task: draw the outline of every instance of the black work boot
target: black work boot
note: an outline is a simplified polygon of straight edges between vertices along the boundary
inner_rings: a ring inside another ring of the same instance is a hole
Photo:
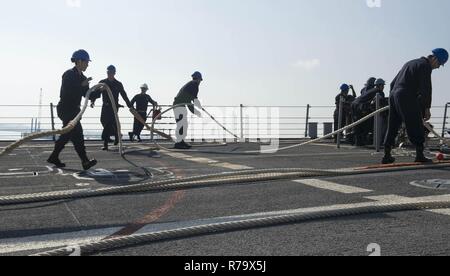
[[[108,141],[104,141],[104,147],[101,149],[104,151],[108,151],[109,148]]]
[[[97,165],[97,160],[93,159],[91,160],[86,160],[82,162],[83,169],[86,171],[87,170],[88,170],[96,165]]]
[[[183,150],[187,149],[180,141],[179,143],[175,143],[174,148],[177,149]]]
[[[425,157],[424,152],[424,146],[422,145],[418,145],[420,146],[416,146],[416,157],[415,162],[418,163],[431,163],[434,161],[430,159]]]
[[[48,160],[46,161],[49,163],[55,165],[55,167],[60,168],[65,168],[66,166],[66,164],[62,163],[58,157],[54,156],[50,156]]]
[[[130,143],[131,142],[135,141],[134,140],[134,133],[132,132],[127,133],[129,134]]]
[[[382,164],[392,164],[394,163],[396,159],[394,157],[393,158],[391,153],[392,151],[392,147],[386,146],[385,147],[385,155],[383,159],[382,160]]]
[[[186,150],[191,148],[190,146],[183,141],[180,142],[175,144],[174,148],[177,149]]]
[[[187,143],[183,140],[182,143],[184,146],[185,147],[188,149],[191,149],[192,147],[193,146]]]
[[[66,167],[66,164],[65,164],[60,161],[59,156],[60,152],[62,151],[64,147],[59,147],[61,146],[56,145],[54,150],[48,159],[47,162],[54,165],[58,168],[62,168]]]

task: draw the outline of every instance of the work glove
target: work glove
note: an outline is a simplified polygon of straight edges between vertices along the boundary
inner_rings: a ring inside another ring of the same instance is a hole
[[[200,110],[204,110],[203,109],[201,102],[197,99],[194,100],[194,106],[197,108],[194,108],[194,112],[193,112],[197,117],[202,118],[202,114]]]

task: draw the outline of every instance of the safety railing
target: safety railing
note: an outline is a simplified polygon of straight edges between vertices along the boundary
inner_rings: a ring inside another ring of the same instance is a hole
[[[239,105],[237,106],[204,106],[208,111],[229,130],[240,138],[252,140],[276,138],[287,139],[318,138],[331,132],[334,128],[334,118],[335,106],[316,106],[312,105],[298,106],[253,106]],[[61,128],[63,123],[58,119],[55,105],[51,104],[46,106],[32,105],[0,105],[0,141],[13,141],[35,132]],[[234,138],[225,132],[210,118],[206,116],[200,118],[190,115],[189,124],[188,139],[207,139],[220,140]],[[99,140],[103,128],[100,121],[101,111],[101,105],[88,110],[82,120],[86,140]],[[448,135],[447,131],[449,103],[444,106],[433,106],[432,111],[432,117],[431,122],[437,131],[444,136]],[[176,128],[174,117],[171,113],[167,113],[172,115],[165,116],[155,124],[156,128],[173,136]],[[120,109],[119,114],[123,135],[127,137],[128,132],[132,132],[134,120],[132,116],[127,109]],[[150,139],[150,133],[144,129],[141,138]],[[57,137],[48,137],[44,140],[52,140]],[[165,104],[164,109],[169,106]]]

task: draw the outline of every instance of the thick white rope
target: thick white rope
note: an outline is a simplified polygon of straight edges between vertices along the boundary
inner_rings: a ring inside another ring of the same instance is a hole
[[[91,255],[96,253],[145,244],[187,238],[204,235],[215,234],[281,225],[291,224],[324,219],[368,214],[398,212],[450,208],[450,201],[446,200],[436,201],[424,201],[419,202],[410,201],[412,202],[398,203],[374,202],[350,208],[340,207],[330,210],[325,210],[305,212],[300,212],[292,214],[268,216],[260,218],[246,219],[220,223],[213,223],[183,228],[154,232],[146,234],[136,234],[128,236],[112,238],[99,241],[82,244],[77,246],[82,255]],[[66,256],[72,253],[67,247],[37,254],[33,256]]]
[[[13,195],[0,197],[0,206],[4,205],[8,205],[32,203],[71,199],[95,197],[128,193],[153,192],[162,192],[170,190],[181,190],[209,186],[216,186],[243,183],[250,183],[283,180],[310,177],[327,177],[369,174],[392,172],[418,170],[450,168],[450,162],[441,162],[436,164],[415,164],[401,165],[377,166],[344,170],[323,170],[299,168],[285,169],[286,168],[246,170],[236,172],[198,176],[178,179],[173,179],[157,181],[153,181],[132,185],[94,189],[87,189],[26,194]]]

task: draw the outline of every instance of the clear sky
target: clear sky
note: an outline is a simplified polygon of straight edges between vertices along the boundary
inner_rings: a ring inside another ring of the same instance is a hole
[[[88,50],[93,61],[86,74],[97,82],[104,78],[107,65],[114,64],[118,69],[117,78],[123,82],[129,95],[137,93],[141,84],[150,83],[152,96],[160,103],[170,104],[181,86],[185,84],[193,71],[198,70],[204,74],[205,81],[201,86],[200,97],[205,105],[267,105],[332,105],[341,82],[352,83],[359,90],[369,76],[382,77],[390,82],[406,61],[428,54],[436,47],[450,48],[450,38],[448,30],[450,23],[450,1],[446,0],[187,0],[38,0],[0,0],[0,61],[0,84],[1,104],[38,104],[39,88],[44,89],[44,103],[57,103],[62,73],[72,67],[70,57],[74,50],[81,48]],[[434,72],[434,105],[441,105],[450,100],[448,88],[450,69],[446,68]],[[368,2],[382,4],[369,8]]]

